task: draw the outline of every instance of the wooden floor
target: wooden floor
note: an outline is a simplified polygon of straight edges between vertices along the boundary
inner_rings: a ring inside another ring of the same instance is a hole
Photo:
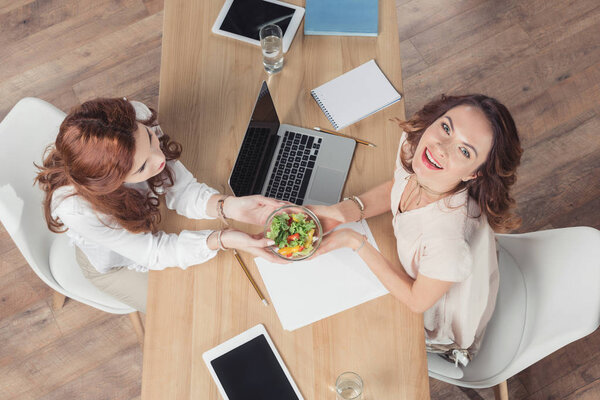
[[[397,0],[406,109],[408,115],[419,109],[430,98],[441,93],[481,92],[496,97],[508,106],[517,121],[525,150],[515,194],[524,223],[521,232],[580,225],[600,227],[600,4],[597,0],[411,0]],[[0,120],[21,97],[38,96],[65,110],[94,96],[126,96],[157,107],[162,25],[162,0],[0,0]],[[127,316],[112,316],[69,300],[62,311],[51,311],[51,292],[32,272],[2,227],[0,230],[0,399],[91,399],[136,399],[140,397],[142,355]],[[509,380],[510,399],[599,399],[600,391],[600,330],[562,349]],[[493,391],[463,389],[431,380],[432,399],[493,399]]]

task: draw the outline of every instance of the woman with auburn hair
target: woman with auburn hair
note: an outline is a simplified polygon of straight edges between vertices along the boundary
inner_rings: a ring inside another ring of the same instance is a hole
[[[45,194],[43,205],[49,229],[54,232],[66,232],[76,247],[76,257],[84,275],[98,288],[137,310],[145,312],[148,271],[177,266],[183,269],[207,261],[216,255],[218,249],[236,248],[275,262],[280,262],[266,247],[272,241],[231,229],[220,231],[183,231],[179,234],[168,234],[157,229],[160,220],[159,195],[163,195],[167,207],[186,217],[198,219],[230,218],[247,223],[263,225],[270,213],[284,203],[260,196],[235,197],[222,195],[206,185],[198,182],[177,158],[181,155],[181,146],[163,133],[156,121],[156,113],[142,103],[116,98],[90,100],[71,110],[62,123],[54,145],[50,146],[36,179]]]
[[[326,233],[339,224],[379,215],[391,208],[400,266],[388,260],[354,230],[340,229],[325,236],[316,255],[342,247],[349,247],[358,253],[393,296],[417,313],[423,313],[427,350],[441,354],[451,361],[465,365],[477,352],[487,324],[494,310],[499,281],[494,231],[504,232],[517,228],[521,220],[511,212],[514,204],[509,192],[516,179],[515,173],[520,161],[522,150],[514,121],[506,107],[494,99],[483,95],[443,96],[427,104],[408,121],[396,121],[404,131],[399,146],[393,180],[384,183],[360,195],[331,206],[311,206],[321,220]]]

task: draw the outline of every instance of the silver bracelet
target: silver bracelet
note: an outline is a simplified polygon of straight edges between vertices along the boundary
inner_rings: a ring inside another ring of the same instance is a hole
[[[354,252],[358,252],[363,248],[367,241],[367,239],[365,235],[363,235],[363,240],[359,247],[357,247],[354,251]]]

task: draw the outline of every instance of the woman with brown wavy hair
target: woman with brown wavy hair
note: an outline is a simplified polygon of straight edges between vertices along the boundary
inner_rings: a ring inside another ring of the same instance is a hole
[[[140,102],[117,99],[94,99],[75,107],[62,122],[54,145],[50,146],[36,179],[46,196],[43,205],[48,226],[53,232],[65,232],[76,246],[76,257],[84,275],[98,288],[137,310],[145,312],[147,287],[147,271],[177,266],[183,269],[206,261],[215,256],[218,249],[236,248],[275,262],[280,261],[264,248],[272,243],[263,238],[257,238],[236,230],[214,231],[184,231],[179,234],[168,234],[157,229],[160,220],[159,195],[163,195],[167,207],[186,217],[195,219],[226,217],[244,222],[262,225],[270,213],[283,203],[260,196],[235,197],[222,195],[206,185],[199,183],[177,158],[181,155],[182,147],[163,133],[156,121],[156,113]]]
[[[487,324],[493,312],[498,288],[498,272],[494,232],[505,232],[517,227],[521,220],[512,213],[514,203],[509,191],[514,182],[522,151],[515,124],[506,107],[494,99],[483,95],[442,96],[426,105],[407,121],[396,120],[403,130],[393,179],[360,195],[331,206],[312,206],[322,221],[326,232],[339,224],[384,213],[389,209],[391,199],[392,223],[397,241],[397,250],[401,266],[389,261],[354,230],[340,229],[325,236],[316,255],[342,247],[349,247],[358,253],[393,296],[405,304],[414,312],[423,313],[428,351],[440,353],[449,359],[466,365],[478,349]]]

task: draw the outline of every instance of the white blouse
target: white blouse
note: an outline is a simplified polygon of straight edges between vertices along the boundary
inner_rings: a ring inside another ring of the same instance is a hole
[[[142,272],[176,266],[185,269],[189,266],[204,262],[215,256],[217,251],[209,249],[206,241],[211,231],[183,231],[179,234],[169,234],[161,231],[156,233],[131,233],[115,223],[110,223],[110,218],[93,210],[91,204],[78,195],[67,196],[74,192],[74,186],[62,186],[55,191],[51,202],[52,217],[60,219],[67,229],[66,233],[74,244],[80,248],[95,268],[102,274],[116,267],[124,267]],[[171,167],[174,177],[174,186],[163,189],[167,208],[174,210],[179,214],[193,219],[213,219],[206,214],[206,205],[209,198],[218,192],[205,184],[199,183],[180,161],[174,160],[166,163]],[[150,110],[143,104],[132,100],[138,121],[149,118]],[[151,192],[146,181],[135,184],[125,184],[145,194]],[[155,133],[159,134],[161,130],[154,126]]]
[[[400,149],[405,140],[404,133],[398,151],[391,195],[391,208],[399,258],[408,275],[415,279],[420,274],[438,280],[454,282],[451,288],[429,309],[423,314],[427,340],[436,343],[455,343],[462,348],[475,353],[478,349],[495,306],[499,280],[496,254],[495,235],[475,200],[468,196],[465,190],[418,209],[402,212],[398,210],[401,197],[410,176],[401,164],[400,157]]]

